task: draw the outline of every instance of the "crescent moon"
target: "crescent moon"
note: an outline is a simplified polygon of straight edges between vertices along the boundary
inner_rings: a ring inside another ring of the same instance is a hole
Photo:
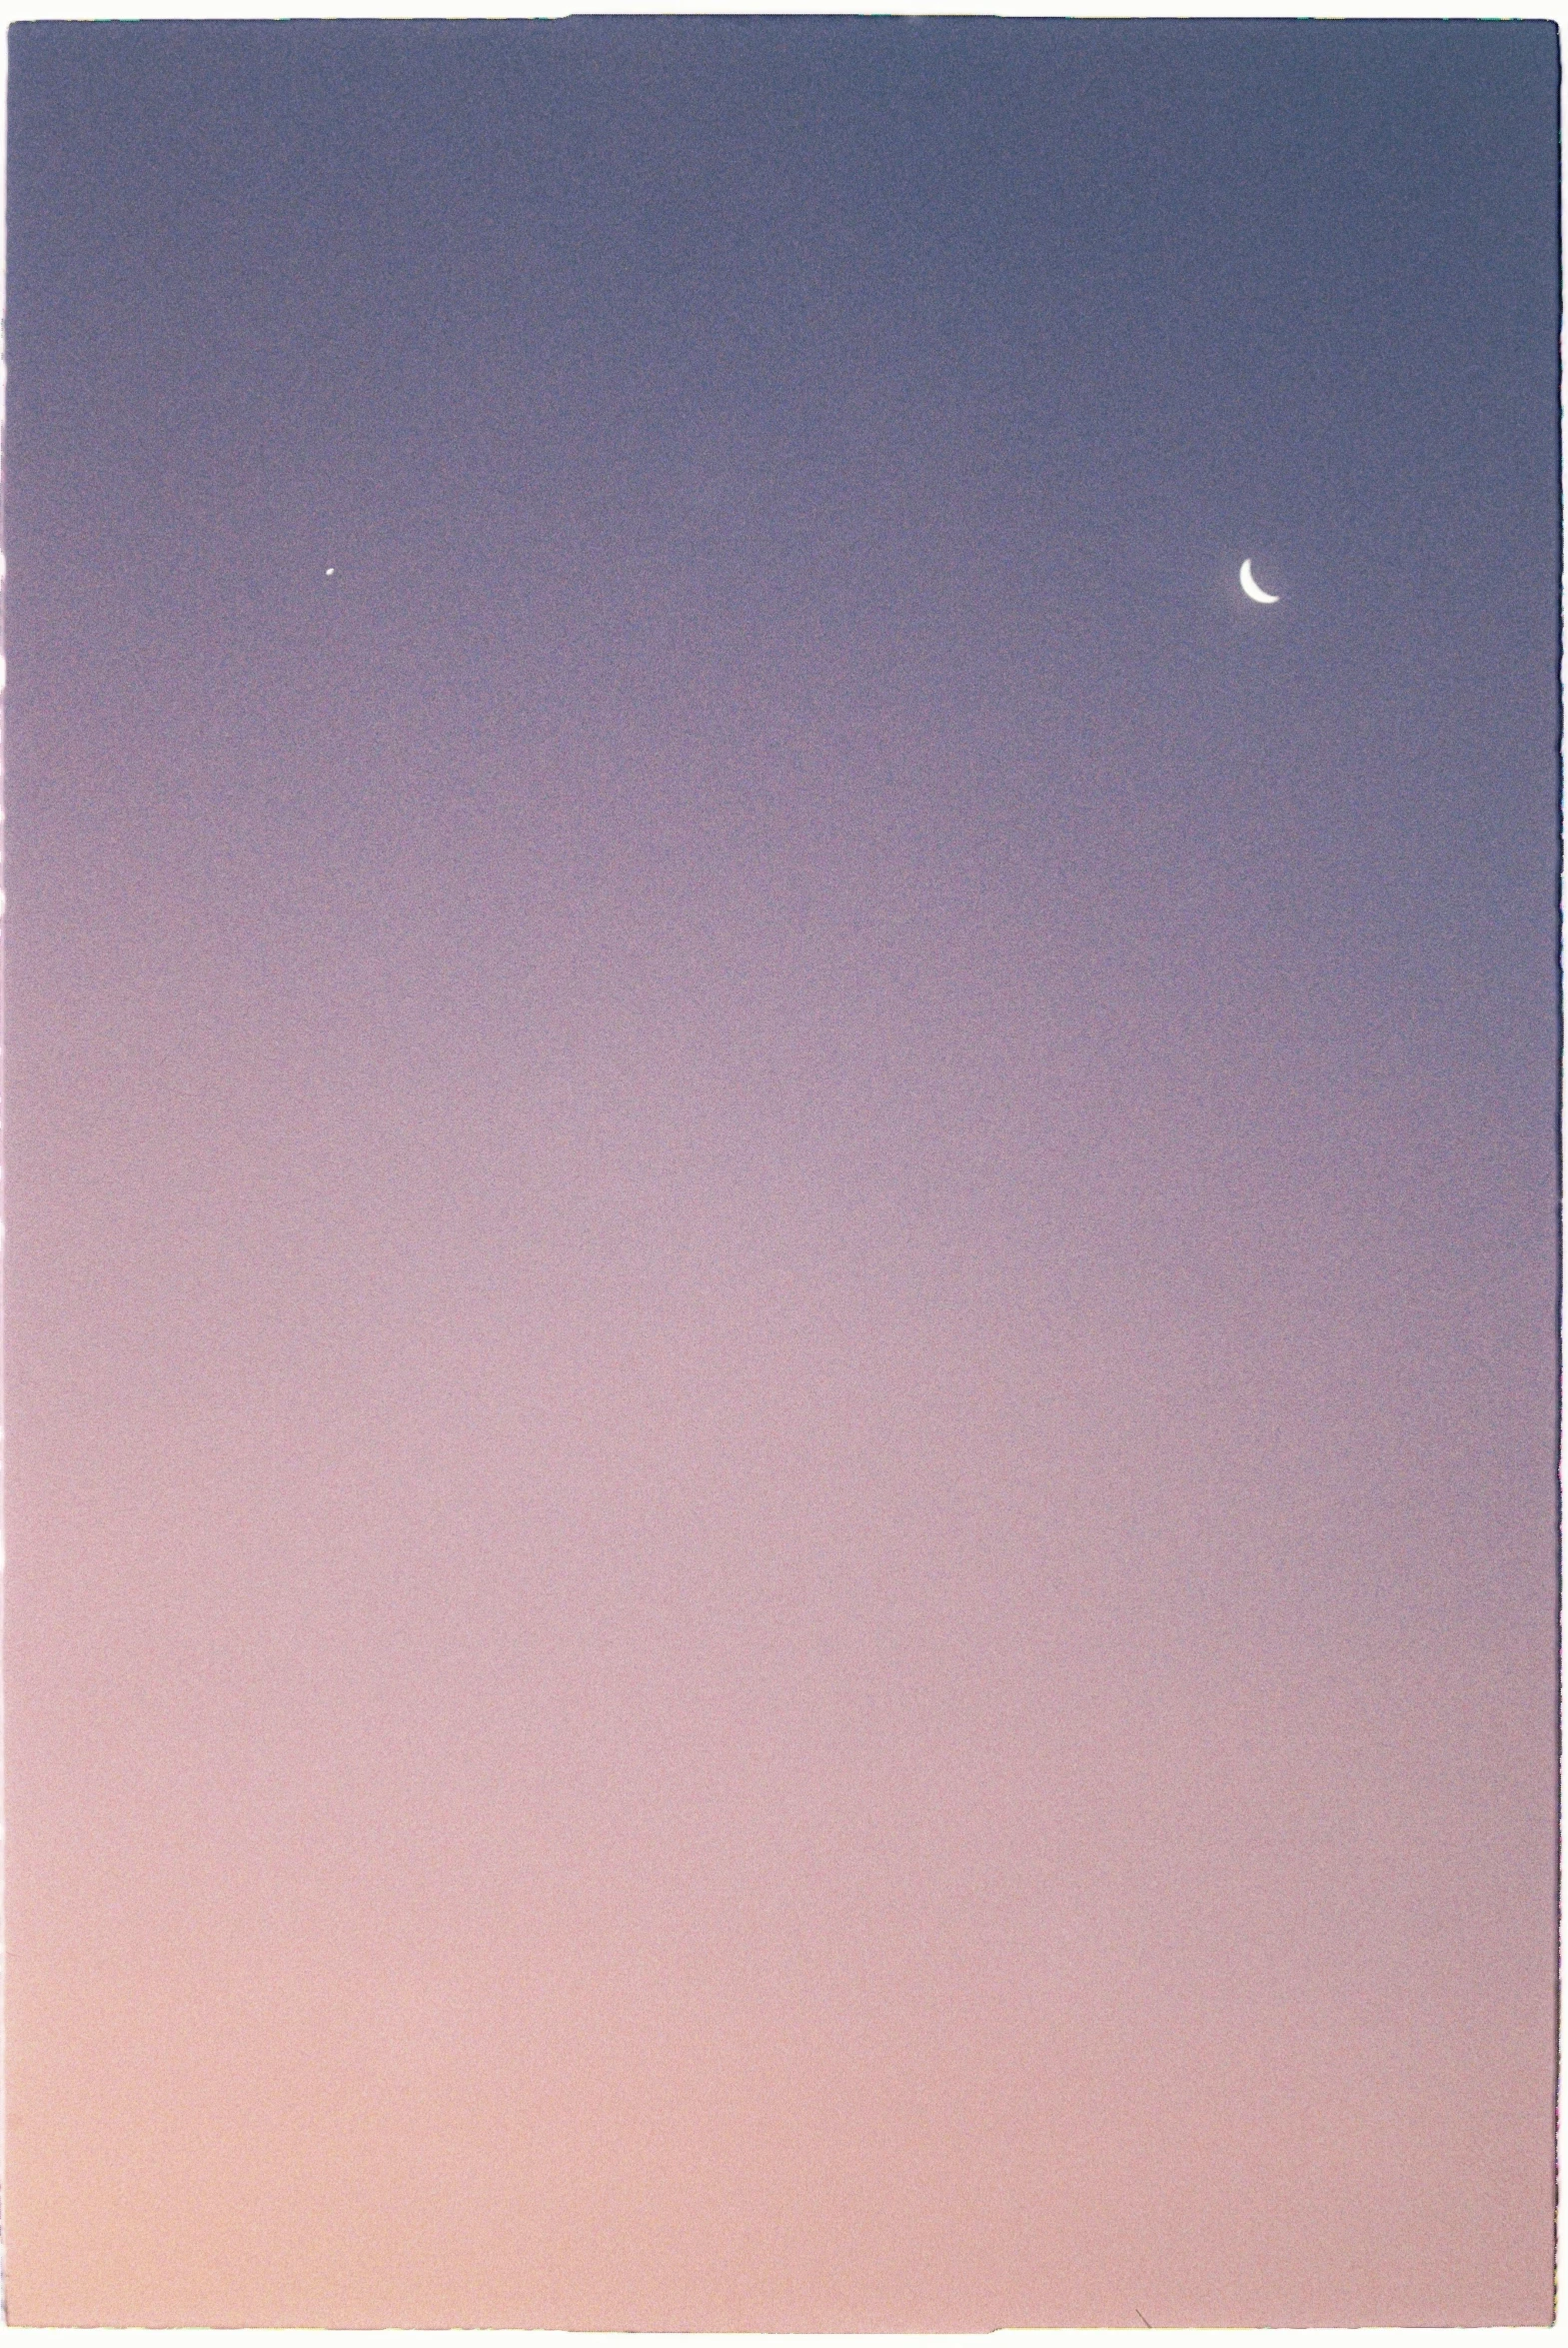
[[[1255,581],[1252,575],[1250,557],[1242,562],[1239,575],[1241,587],[1246,595],[1256,603],[1267,605],[1275,604],[1280,600],[1278,596],[1266,593]]]

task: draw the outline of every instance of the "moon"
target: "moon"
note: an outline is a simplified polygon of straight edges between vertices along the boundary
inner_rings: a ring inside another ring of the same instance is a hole
[[[1246,595],[1254,602],[1265,605],[1275,604],[1280,600],[1278,596],[1267,593],[1256,583],[1252,575],[1250,557],[1242,562],[1239,575],[1241,587]]]

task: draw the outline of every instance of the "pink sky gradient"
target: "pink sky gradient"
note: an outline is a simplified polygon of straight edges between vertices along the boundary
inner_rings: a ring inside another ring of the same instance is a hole
[[[1551,309],[1533,247],[1505,248],[1540,415],[1518,394],[1513,504],[1491,494],[1492,441],[1426,447],[1456,401],[1453,315],[1488,325],[1466,212],[1400,243],[1382,163],[1354,180],[1365,107],[1439,177],[1469,155],[1478,206],[1515,167],[1522,235],[1551,233],[1556,53],[1540,27],[1362,54],[1349,28],[1214,30],[1165,130],[1189,142],[1183,233],[1200,241],[1202,297],[1156,312],[1135,357],[1222,384],[1240,336],[1284,353],[1330,259],[1317,254],[1313,188],[1346,195],[1374,274],[1338,288],[1347,367],[1341,487],[1314,471],[1308,406],[1228,489],[1169,403],[1097,377],[1165,217],[1162,182],[1102,219],[1028,111],[1076,90],[1073,138],[1140,155],[1179,28],[1015,28],[1022,93],[998,158],[997,29],[933,31],[938,219],[872,207],[898,28],[516,27],[528,137],[588,142],[535,196],[551,359],[567,387],[510,427],[544,452],[500,513],[500,232],[512,99],[489,52],[381,28],[23,28],[13,45],[8,1444],[9,2314],[19,2324],[982,2330],[996,2325],[1544,2323],[1551,2318],[1556,1972],[1554,515]],[[1063,311],[1081,359],[1053,382],[1061,436],[1029,464],[990,322],[963,312],[1011,175],[1064,207]],[[818,185],[788,296],[796,409],[748,407],[721,358],[744,349],[769,232]],[[1291,148],[1274,248],[1229,223],[1226,123],[1267,124],[1294,93],[1342,151]],[[1249,613],[1233,588],[1248,500],[1280,548],[1278,613]],[[1360,300],[1432,307],[1404,375]],[[127,375],[138,287],[168,385]],[[1451,490],[1446,522],[1415,516],[1405,462]]]

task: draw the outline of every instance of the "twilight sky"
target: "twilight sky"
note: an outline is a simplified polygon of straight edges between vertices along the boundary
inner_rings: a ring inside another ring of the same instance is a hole
[[[1544,2323],[1551,2315],[1555,1921],[1557,51],[1551,26],[596,18],[525,25],[27,25],[11,31],[9,96],[8,2273],[13,2322],[972,2330],[1012,2324]]]

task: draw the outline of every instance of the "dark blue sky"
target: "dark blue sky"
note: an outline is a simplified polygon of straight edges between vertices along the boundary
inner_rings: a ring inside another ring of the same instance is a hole
[[[193,658],[220,706],[291,701],[341,638],[379,658],[389,706],[443,744],[508,727],[508,695],[554,698],[709,666],[808,718],[850,678],[966,735],[1056,709],[1123,726],[1275,801],[1300,885],[1314,864],[1382,939],[1383,984],[1452,991],[1454,925],[1499,933],[1509,965],[1539,949],[1551,860],[1556,450],[1555,49],[1547,26],[595,20],[519,27],[18,27],[12,178],[13,538],[47,533],[54,581],[80,567],[112,583],[130,665]],[[1261,645],[1216,591],[1244,552],[1291,595],[1292,631]],[[14,619],[24,728],[30,589]],[[82,664],[101,679],[117,673],[99,623]],[[339,611],[300,597],[334,563]],[[73,635],[65,587],[51,587],[50,631]]]

